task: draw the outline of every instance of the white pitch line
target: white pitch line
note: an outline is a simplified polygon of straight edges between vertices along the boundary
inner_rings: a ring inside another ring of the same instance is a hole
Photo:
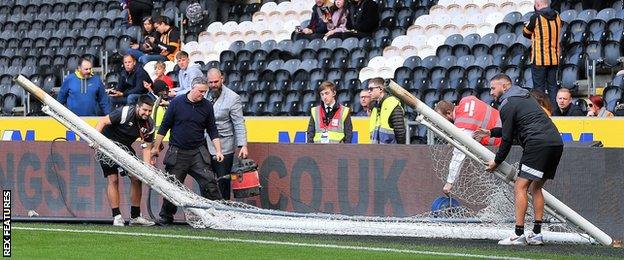
[[[468,257],[472,258],[495,259],[515,259],[519,260],[530,259],[528,258],[524,258],[501,256],[484,255],[457,253],[449,253],[429,251],[424,251],[403,249],[374,247],[349,246],[330,244],[299,243],[268,240],[243,239],[196,236],[178,235],[165,234],[147,233],[137,233],[112,231],[90,230],[61,229],[49,228],[12,227],[16,230],[41,231],[77,233],[98,234],[121,235],[147,237],[170,238],[201,240],[206,240],[218,242],[236,242],[254,244],[276,245],[280,245],[300,247],[306,247],[325,248],[381,252],[416,254],[442,256]]]

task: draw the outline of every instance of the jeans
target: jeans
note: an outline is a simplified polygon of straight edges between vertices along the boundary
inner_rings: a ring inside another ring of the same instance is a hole
[[[541,91],[547,94],[552,104],[556,104],[556,97],[558,89],[556,78],[557,74],[558,66],[540,66],[532,65],[531,70],[533,81],[533,88]]]
[[[147,54],[143,55],[137,60],[144,65],[151,61],[168,61],[168,58],[162,55],[158,54]]]

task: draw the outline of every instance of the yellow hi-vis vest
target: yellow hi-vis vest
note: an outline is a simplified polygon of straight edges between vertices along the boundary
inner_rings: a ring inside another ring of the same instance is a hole
[[[376,144],[382,143],[383,144],[396,144],[397,142],[396,138],[394,134],[394,129],[390,126],[389,121],[390,116],[395,107],[398,106],[400,107],[400,101],[396,97],[392,96],[388,96],[382,103],[380,112],[377,107],[374,107],[371,112],[369,120],[369,127],[371,138],[370,137],[371,143]]]
[[[320,143],[323,132],[327,132],[328,136],[329,143],[340,143],[345,138],[344,129],[344,123],[350,111],[348,107],[345,107],[341,105],[338,105],[338,108],[333,117],[327,125],[322,120],[325,116],[325,110],[323,105],[322,105],[311,108],[311,115],[315,123],[315,134],[313,139],[314,143]]]

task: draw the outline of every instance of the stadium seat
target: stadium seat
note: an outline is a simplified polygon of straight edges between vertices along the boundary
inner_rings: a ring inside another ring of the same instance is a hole
[[[572,64],[565,64],[561,69],[561,87],[569,89],[573,91],[574,92],[578,87],[577,83],[578,77],[578,68],[576,65]]]
[[[567,10],[560,13],[560,19],[564,22],[568,24],[573,21],[577,17],[577,13],[576,10]]]
[[[621,46],[619,42],[615,41],[609,41],[604,44],[603,48],[604,58],[604,66],[605,66],[609,68],[613,68],[618,66],[622,63],[618,60],[622,57],[621,50]]]

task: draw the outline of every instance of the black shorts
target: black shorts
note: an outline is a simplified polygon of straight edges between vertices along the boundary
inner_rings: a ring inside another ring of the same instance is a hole
[[[111,160],[110,164],[99,160],[99,163],[102,169],[103,174],[106,179],[109,175],[118,174],[122,175],[120,176],[125,176],[127,175],[125,169],[124,169],[119,165]],[[125,147],[124,149],[130,150],[129,154],[133,156],[136,156],[136,152],[130,147]]]
[[[563,150],[563,146],[547,146],[543,147],[527,147],[524,149],[522,157],[520,161],[520,167],[518,177],[530,180],[553,179],[555,175]]]

